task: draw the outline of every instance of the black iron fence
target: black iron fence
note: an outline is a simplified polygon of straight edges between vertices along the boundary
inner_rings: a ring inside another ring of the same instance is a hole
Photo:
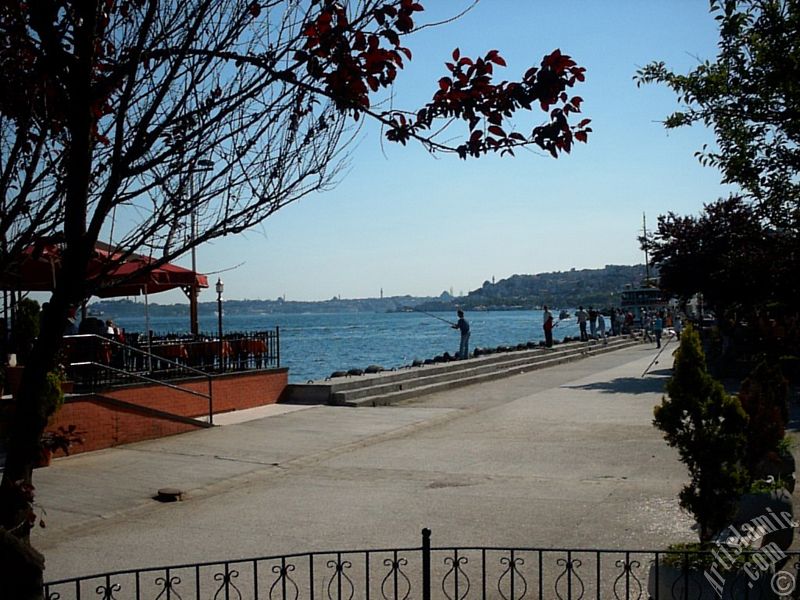
[[[99,598],[103,600],[222,599],[228,600],[371,599],[395,600],[540,599],[576,600],[591,599],[750,599],[792,597],[798,554],[781,552],[777,547],[742,553],[731,549],[704,553],[686,552],[477,547],[431,548],[429,529],[422,532],[422,546],[414,548],[304,553],[254,559],[181,565],[154,569],[140,569],[50,582],[45,585],[45,599],[56,600]]]
[[[90,391],[138,382],[144,377],[159,381],[203,377],[210,373],[280,368],[280,347],[279,328],[272,331],[265,331],[227,334],[222,339],[209,336],[165,335],[148,338],[135,334],[128,334],[124,343],[101,335],[89,334],[64,337],[64,361],[68,379],[75,381],[76,391]]]

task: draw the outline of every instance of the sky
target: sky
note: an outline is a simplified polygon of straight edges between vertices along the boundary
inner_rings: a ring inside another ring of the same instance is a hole
[[[520,151],[515,158],[491,156],[463,161],[454,156],[431,156],[420,147],[382,143],[378,127],[365,127],[351,153],[350,166],[334,189],[307,197],[269,217],[258,229],[207,244],[197,250],[198,271],[208,273],[212,288],[199,294],[201,303],[216,300],[213,284],[219,277],[225,282],[225,299],[319,300],[403,295],[434,296],[446,291],[459,295],[480,287],[484,281],[525,274],[641,263],[645,260],[637,242],[645,213],[649,229],[663,213],[698,214],[705,204],[729,193],[716,170],[701,166],[693,154],[714,139],[711,132],[698,128],[667,132],[659,122],[679,106],[673,93],[662,86],[637,87],[633,78],[637,69],[657,59],[681,73],[716,55],[717,30],[705,0],[576,0],[556,3],[537,0],[484,0],[454,23],[421,31],[403,42],[413,51],[413,60],[401,71],[394,91],[395,105],[416,109],[430,99],[454,48],[473,58],[497,48],[509,66],[496,70],[496,78],[514,80],[557,47],[586,69],[587,81],[571,91],[584,99],[582,116],[593,119],[589,141],[556,160],[540,151]],[[418,24],[454,15],[470,4],[470,0],[421,0],[427,10],[415,19]],[[516,119],[521,131],[545,121],[542,112]],[[179,291],[150,298],[153,303],[185,302]]]

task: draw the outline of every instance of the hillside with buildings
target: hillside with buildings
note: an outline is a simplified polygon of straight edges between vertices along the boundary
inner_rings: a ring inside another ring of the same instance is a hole
[[[624,266],[620,265],[609,265],[601,269],[586,269],[528,275],[517,274],[495,282],[486,281],[481,287],[457,298],[446,291],[436,297],[415,297],[410,295],[375,298],[352,299],[336,297],[323,301],[286,301],[281,298],[273,300],[250,299],[225,301],[225,312],[230,315],[239,314],[374,312],[393,312],[415,309],[430,311],[463,308],[470,310],[509,310],[534,308],[546,304],[556,307],[574,307],[582,304],[600,306],[617,305],[620,291],[627,286],[638,287],[645,276],[645,265]],[[142,300],[100,300],[90,304],[90,312],[112,314],[117,317],[138,316],[145,312]],[[186,304],[161,305],[151,300],[148,307],[152,316],[180,316],[185,314]],[[213,314],[216,309],[216,302],[199,302],[199,314]]]
[[[602,269],[586,269],[528,275],[514,275],[496,282],[485,281],[481,287],[470,292],[466,296],[446,301],[425,302],[417,307],[423,310],[448,310],[457,306],[470,310],[506,310],[535,308],[546,304],[553,307],[575,307],[580,305],[611,306],[619,304],[619,293],[627,287],[639,287],[646,275],[645,265],[608,265]]]

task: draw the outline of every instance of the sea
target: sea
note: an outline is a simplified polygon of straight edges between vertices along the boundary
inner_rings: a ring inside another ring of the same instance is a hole
[[[449,325],[457,320],[455,313],[425,313],[417,312],[301,314],[224,315],[224,333],[260,331],[280,327],[280,366],[289,368],[289,382],[300,383],[328,378],[335,371],[363,369],[374,364],[389,369],[410,365],[415,360],[431,359],[446,352],[455,356],[459,346],[460,333]],[[510,346],[543,340],[542,310],[468,311],[465,316],[470,325],[470,349]],[[188,306],[186,317],[149,317],[150,328],[157,335],[186,333],[189,329]],[[556,339],[578,335],[578,327],[574,317],[558,320],[558,311],[553,311],[557,324],[553,332]],[[144,318],[105,316],[127,331],[145,332],[146,327]],[[216,315],[201,315],[199,319],[200,331],[216,336],[218,327]]]

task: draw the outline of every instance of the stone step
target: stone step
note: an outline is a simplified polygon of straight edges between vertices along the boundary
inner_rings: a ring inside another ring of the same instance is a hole
[[[391,371],[320,381],[311,381],[306,384],[290,384],[280,402],[299,404],[351,404],[362,398],[372,398],[387,394],[406,392],[415,388],[461,380],[471,381],[473,377],[489,376],[497,371],[504,377],[509,371],[530,369],[540,363],[553,364],[562,357],[572,358],[583,356],[590,349],[603,346],[600,342],[592,341],[587,343],[573,342],[557,345],[550,349],[541,347],[484,355],[466,360],[442,362],[415,367],[406,367]],[[613,349],[639,342],[630,338],[615,337],[609,339],[606,348]]]
[[[357,398],[401,391],[454,379],[464,378],[517,368],[521,368],[541,362],[550,361],[563,357],[585,352],[587,346],[575,347],[565,347],[528,351],[516,351],[472,359],[465,361],[456,361],[433,367],[425,366],[406,370],[402,378],[396,377],[374,378],[346,388],[332,387],[331,392],[333,402],[337,404],[346,403]]]
[[[557,346],[553,349],[537,348],[484,355],[464,361],[455,360],[422,365],[417,367],[405,367],[394,370],[387,370],[376,373],[369,373],[361,375],[326,379],[324,385],[328,385],[332,392],[344,391],[363,387],[367,385],[373,385],[377,380],[382,383],[399,382],[417,379],[422,372],[426,375],[435,375],[465,368],[477,364],[493,364],[506,362],[512,357],[521,359],[530,357],[545,356],[561,347]],[[312,382],[316,385],[322,382]]]
[[[549,355],[532,357],[532,360],[511,360],[493,364],[453,370],[449,373],[432,376],[423,376],[407,382],[401,388],[384,385],[376,385],[349,392],[332,392],[330,403],[335,405],[352,406],[382,406],[419,396],[477,383],[485,382],[571,361],[586,357],[627,347],[638,344],[640,340],[628,339],[607,344],[581,344],[580,347],[560,352],[553,352]],[[461,361],[463,365],[473,361]]]
[[[344,378],[335,378],[322,381],[311,381],[306,384],[290,384],[280,402],[300,404],[348,403],[352,399],[402,391],[426,385],[435,380],[429,378],[445,376],[439,382],[451,379],[465,379],[477,375],[485,375],[493,371],[503,371],[558,358],[564,355],[582,355],[590,348],[603,345],[596,340],[587,343],[571,342],[548,349],[541,347],[484,355],[464,361],[443,362],[414,367],[406,367],[395,370]],[[608,348],[616,348],[639,342],[628,337],[614,337],[608,339]],[[343,392],[345,396],[336,396]]]

